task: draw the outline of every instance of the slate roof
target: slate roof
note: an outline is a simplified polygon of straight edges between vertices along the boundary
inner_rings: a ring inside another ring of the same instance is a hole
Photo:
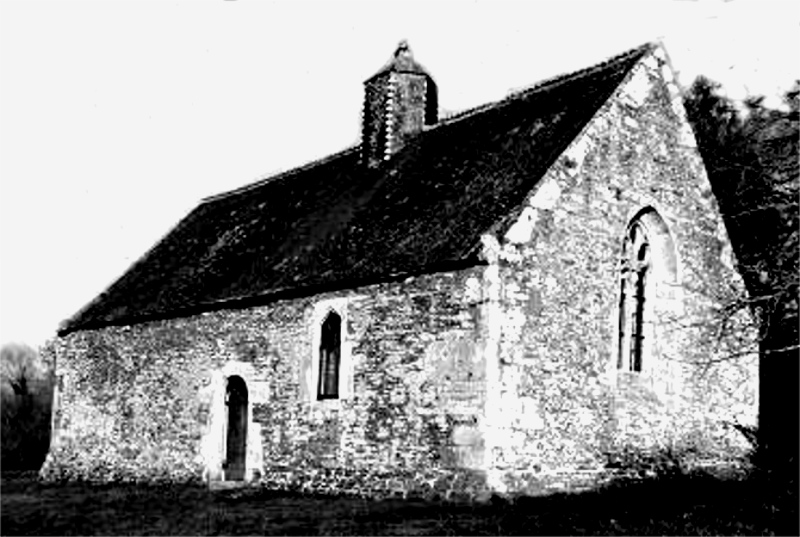
[[[205,200],[108,289],[62,326],[60,333],[179,316],[226,307],[240,307],[329,290],[347,288],[480,264],[480,236],[487,231],[504,233],[529,192],[651,47],[646,45],[584,70],[552,79],[502,100],[448,119],[424,131],[384,165],[371,169],[361,163],[358,147],[252,185]]]

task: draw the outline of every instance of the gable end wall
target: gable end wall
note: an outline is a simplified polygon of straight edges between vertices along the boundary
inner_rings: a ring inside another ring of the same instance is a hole
[[[606,476],[607,463],[626,451],[670,448],[682,453],[691,448],[702,457],[719,459],[741,454],[747,446],[729,423],[756,424],[757,378],[755,355],[700,366],[752,345],[752,320],[746,314],[735,319],[746,342],[715,338],[720,318],[716,309],[743,288],[735,271],[729,243],[667,63],[660,48],[638,63],[628,78],[528,196],[516,220],[500,240],[500,317],[499,370],[487,414],[496,425],[496,439],[489,466],[508,491],[564,490],[584,486]],[[641,373],[616,370],[621,245],[629,222],[644,207],[653,207],[665,221],[677,250],[677,285],[660,284],[646,307],[645,364]]]

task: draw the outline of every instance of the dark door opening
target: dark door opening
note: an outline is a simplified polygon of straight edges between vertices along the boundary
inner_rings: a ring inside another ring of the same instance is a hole
[[[246,384],[240,376],[230,376],[227,383],[225,402],[227,407],[227,432],[225,474],[225,480],[244,480],[247,439],[247,420],[248,393]]]

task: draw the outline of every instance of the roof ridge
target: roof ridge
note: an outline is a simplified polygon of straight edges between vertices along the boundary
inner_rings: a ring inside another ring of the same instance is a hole
[[[654,42],[649,42],[609,58],[599,63],[574,71],[558,74],[539,81],[530,86],[514,90],[501,99],[483,104],[457,112],[445,118],[425,129],[426,132],[432,131],[441,125],[453,123],[487,110],[507,105],[516,100],[547,87],[553,87],[571,80],[577,77],[584,76],[593,72],[601,71],[613,63],[620,62],[634,55],[648,50],[652,51],[658,44]]]
[[[599,63],[574,71],[559,74],[539,81],[528,87],[514,90],[502,99],[486,103],[460,111],[441,119],[436,124],[424,127],[424,132],[431,132],[442,126],[451,124],[487,110],[507,105],[518,99],[549,86],[555,86],[592,72],[601,70],[613,63],[621,61],[640,52],[657,47],[658,43],[649,42],[609,58]],[[280,172],[263,176],[255,181],[230,190],[203,197],[199,204],[216,201],[246,192],[277,180],[280,180],[326,163],[354,151],[360,151],[361,144],[359,143],[326,156]]]
[[[236,188],[203,197],[199,204],[215,201],[239,194],[264,185],[296,174],[327,163],[335,159],[356,151],[360,150],[360,144],[356,144],[320,158],[309,161],[302,165],[293,167],[290,169],[281,171],[277,173],[269,172],[269,175],[262,176],[254,182],[246,184]]]

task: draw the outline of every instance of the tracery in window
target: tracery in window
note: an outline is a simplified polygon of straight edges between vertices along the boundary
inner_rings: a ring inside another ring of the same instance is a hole
[[[652,329],[654,310],[653,304],[657,284],[668,285],[676,282],[676,258],[671,237],[665,223],[653,208],[645,208],[633,219],[627,229],[623,245],[620,267],[620,287],[619,304],[617,369],[640,373],[647,365],[647,360],[653,345],[652,337],[654,333]]]

